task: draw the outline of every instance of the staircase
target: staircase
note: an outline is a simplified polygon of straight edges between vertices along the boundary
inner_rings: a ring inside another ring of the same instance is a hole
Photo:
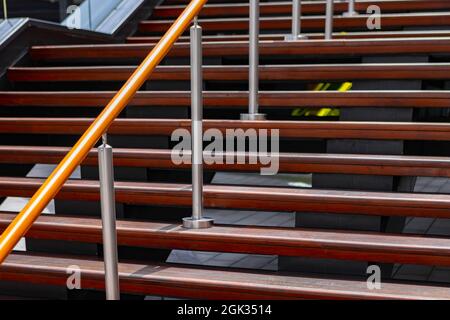
[[[204,129],[255,129],[280,130],[279,176],[260,177],[261,164],[205,163],[204,206],[216,223],[212,228],[196,230],[183,229],[181,219],[191,215],[192,197],[190,166],[173,164],[171,135],[177,128],[190,128],[190,51],[188,34],[184,34],[107,132],[114,154],[120,286],[123,300],[150,296],[199,299],[450,299],[450,195],[450,147],[450,2],[446,0],[356,1],[357,16],[343,17],[348,4],[341,2],[335,4],[334,40],[323,40],[325,1],[303,2],[302,30],[309,40],[283,41],[291,26],[291,2],[261,2],[260,84],[259,105],[268,120],[258,121],[238,120],[248,107],[248,4],[241,1],[210,1],[201,12],[198,23],[203,27]],[[138,30],[122,44],[55,45],[30,47],[28,55],[8,69],[0,101],[0,230],[4,231],[23,206],[24,198],[30,198],[118,90],[186,6],[189,1],[169,0],[156,7],[150,20],[140,22]],[[88,299],[102,297],[105,286],[100,212],[97,150],[93,150],[26,235],[25,250],[16,250],[0,266],[0,295],[29,298]],[[365,11],[369,5],[380,5],[382,30],[367,31]],[[67,290],[68,271],[77,266],[81,273],[81,290]],[[381,269],[381,289],[372,289],[367,283],[369,265]],[[350,81],[351,91],[313,91],[320,82],[336,87]],[[332,115],[320,116],[318,111],[325,108],[336,110]],[[224,159],[235,154],[228,151],[218,155]]]

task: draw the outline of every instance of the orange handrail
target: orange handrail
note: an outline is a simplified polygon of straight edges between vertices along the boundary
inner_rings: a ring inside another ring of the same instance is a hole
[[[44,209],[57,194],[73,172],[82,162],[89,152],[133,97],[138,90],[149,77],[156,67],[167,54],[175,42],[189,26],[191,22],[199,13],[208,0],[192,0],[186,8],[124,85],[86,131],[74,146],[35,194],[3,233],[0,238],[0,264],[3,262],[18,242],[28,231]]]

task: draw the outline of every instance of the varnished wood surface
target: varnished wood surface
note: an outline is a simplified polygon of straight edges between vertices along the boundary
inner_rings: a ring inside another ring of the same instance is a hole
[[[383,216],[414,216],[450,218],[450,195],[441,194],[403,193],[392,193],[357,191],[324,190],[320,189],[282,188],[259,187],[206,185],[204,191],[205,207],[213,208],[261,210],[268,211],[348,213]],[[162,206],[169,205],[190,207],[192,203],[191,186],[183,184],[126,182],[115,182],[116,200],[122,203],[145,205]],[[67,182],[57,196],[58,199],[73,200],[99,201],[99,186],[97,181],[84,180],[80,181],[73,180]],[[43,179],[0,177],[0,196],[30,197],[43,183]]]
[[[362,1],[355,2],[355,10],[361,13],[365,13],[370,5],[376,5],[380,7],[381,11],[385,13],[392,12],[430,11],[435,10],[445,11],[450,9],[450,3],[445,0],[416,0],[370,1]],[[231,3],[226,2],[222,3],[214,3],[208,4],[202,9],[200,17],[204,18],[209,17],[248,17],[249,13],[249,7],[248,3]],[[290,16],[292,13],[292,3],[285,1],[280,2],[260,2],[260,12],[261,16],[270,15],[283,15]],[[172,5],[164,3],[156,7],[151,17],[157,19],[174,18],[180,15],[187,2],[180,1],[181,4]],[[302,1],[302,14],[307,15],[317,15],[324,14],[325,10],[325,1]],[[348,11],[348,5],[344,2],[335,2],[334,7],[335,15]]]
[[[382,40],[364,39],[330,40],[288,41],[262,41],[259,45],[260,55],[267,56],[283,55],[288,56],[307,56],[320,57],[330,55],[341,55],[347,57],[362,55],[423,54],[450,54],[450,38],[399,39],[386,39]],[[32,47],[30,52],[33,60],[42,62],[49,61],[63,61],[69,64],[80,61],[96,60],[100,62],[111,61],[118,59],[144,59],[153,47],[146,44],[112,44],[110,45],[80,45],[58,46],[40,46]],[[211,42],[203,44],[203,56],[244,56],[248,55],[249,42],[245,41],[233,42]],[[170,51],[169,56],[176,57],[190,57],[190,47],[188,43],[177,43]]]
[[[176,224],[118,220],[117,225],[118,245],[154,248],[194,250],[274,255],[318,257],[349,260],[404,263],[446,266],[450,266],[450,239],[431,237],[423,237],[408,235],[392,235],[373,233],[361,233],[337,230],[333,231],[326,231],[309,229],[271,228],[243,226],[214,226],[210,229],[190,230]],[[96,243],[102,243],[102,224],[100,218],[82,218],[42,215],[33,225],[27,234],[27,238],[33,238],[60,241],[78,241]],[[8,213],[0,213],[0,231],[4,230],[16,215]]]
[[[450,12],[439,12],[435,13],[425,13],[381,14],[382,27],[386,29],[401,29],[407,27],[446,27],[450,26]],[[199,23],[205,32],[248,32],[249,19],[247,18],[227,18],[199,19]],[[355,16],[349,17],[339,16],[335,16],[333,24],[335,31],[367,30],[367,20],[372,16],[365,14]],[[267,30],[280,30],[291,31],[292,17],[275,16],[277,17],[260,17],[260,29],[264,31]],[[139,27],[140,34],[156,34],[165,32],[172,24],[174,20],[149,20],[140,22]],[[302,29],[304,32],[317,31],[323,32],[325,25],[325,20],[324,16],[308,16],[302,18]]]
[[[450,63],[380,63],[378,64],[365,64],[291,65],[264,65],[259,67],[260,81],[317,81],[336,80],[341,81],[354,80],[450,80]],[[12,82],[70,82],[83,81],[87,82],[102,81],[126,81],[135,70],[137,66],[86,66],[82,67],[12,67],[8,69],[8,79]],[[203,78],[207,81],[248,81],[248,66],[203,66]],[[179,80],[190,81],[190,66],[158,66],[150,76],[148,80],[159,80],[164,81]]]
[[[293,173],[337,173],[404,176],[423,176],[450,177],[450,159],[443,157],[403,156],[375,155],[343,154],[290,153],[280,153],[278,157],[280,172]],[[163,149],[130,149],[114,148],[114,166],[141,167],[164,169],[191,169],[189,164],[174,165],[171,155],[172,151]],[[69,151],[69,147],[27,146],[0,146],[0,163],[9,164],[58,164]],[[219,157],[224,160],[219,163],[214,163],[213,158],[205,153],[205,169],[223,171],[258,171],[265,166],[261,164],[250,164],[249,157],[256,154],[245,154],[245,164],[232,163],[226,164],[226,157],[237,157],[234,153],[215,154],[215,160]],[[98,165],[97,152],[94,148],[88,155],[83,164],[94,166]],[[191,153],[186,151],[189,156]]]
[[[450,37],[450,31],[440,30],[420,30],[418,31],[378,31],[356,32],[338,32],[333,34],[333,39],[381,39],[396,38],[400,39],[411,38],[425,38],[446,37]],[[248,35],[244,34],[238,34],[222,35],[218,34],[216,35],[203,35],[203,39],[204,43],[214,42],[235,41],[248,41]],[[127,43],[146,43],[155,44],[160,38],[160,36],[131,36],[127,38]],[[260,34],[260,41],[284,41],[286,35],[280,34]],[[307,36],[309,40],[324,40],[324,33],[309,33],[303,32],[303,34]],[[189,42],[189,36],[182,36],[178,39],[178,43]]]
[[[261,121],[220,120],[203,120],[204,130],[217,129],[226,134],[227,129],[234,130],[241,129],[245,131],[249,129],[256,130],[266,130],[270,134],[274,129],[278,131],[280,138],[302,138],[343,139],[347,138],[364,139],[409,140],[417,140],[450,141],[450,123],[396,122],[377,122],[313,121],[273,121],[269,120]],[[90,118],[17,118],[0,118],[0,133],[7,134],[55,134],[78,135],[83,133],[94,120]],[[187,119],[129,119],[119,118],[114,121],[108,131],[109,134],[124,135],[161,135],[170,136],[177,129],[183,128],[187,130],[191,129],[191,121]]]
[[[350,91],[344,92],[322,91],[259,91],[259,105],[264,108],[303,107],[313,108],[332,107],[371,107],[410,108],[450,108],[450,91],[414,91]],[[33,92],[13,91],[0,92],[0,106],[13,107],[103,107],[114,97],[115,92],[101,91],[37,91]],[[190,91],[139,91],[127,106],[183,106],[190,107],[191,101]],[[203,105],[207,108],[248,108],[248,91],[203,91]]]
[[[331,279],[295,274],[260,272],[203,267],[199,268],[180,265],[158,264],[145,264],[122,262],[119,266],[119,270],[121,291],[130,293],[187,298],[220,299],[379,299],[450,299],[449,288],[445,287],[407,284],[399,284],[384,282],[381,290],[369,290],[365,279]],[[89,260],[85,258],[12,254],[0,267],[0,279],[25,282],[57,285],[66,287],[68,267],[76,265],[81,268],[81,274],[84,289],[104,289],[104,265],[102,260]]]

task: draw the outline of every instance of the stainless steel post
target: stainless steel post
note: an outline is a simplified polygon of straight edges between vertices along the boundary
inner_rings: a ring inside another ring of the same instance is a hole
[[[203,217],[203,128],[202,124],[203,118],[203,97],[202,93],[203,89],[202,64],[202,28],[198,25],[198,21],[196,17],[193,25],[190,30],[191,45],[191,111],[192,161],[192,192],[193,208],[192,217],[183,219],[183,227],[191,229],[197,229],[208,228],[212,226],[213,220],[209,218]]]
[[[291,34],[286,36],[285,39],[288,41],[292,41],[302,39],[306,39],[307,37],[303,35],[301,35],[301,0],[293,0],[292,7],[292,29]]]
[[[116,224],[115,195],[114,184],[113,151],[112,147],[107,144],[106,133],[103,137],[103,143],[98,149],[100,191],[103,240],[103,247],[105,270],[105,278],[106,300],[119,300],[120,298],[118,263],[117,237]]]
[[[334,8],[334,1],[332,0],[327,0],[326,5],[326,11],[325,30],[325,39],[328,40],[332,39],[333,32],[333,28]]]
[[[259,0],[250,0],[249,39],[249,112],[246,114],[241,114],[241,120],[265,120],[265,115],[259,113],[259,103],[258,99],[259,91],[259,12]]]
[[[358,15],[358,12],[355,11],[355,0],[348,0],[348,11],[343,13],[343,16],[351,17],[352,16]]]
[[[3,0],[3,7],[4,19],[7,20],[8,20],[8,15],[7,4],[7,0]]]

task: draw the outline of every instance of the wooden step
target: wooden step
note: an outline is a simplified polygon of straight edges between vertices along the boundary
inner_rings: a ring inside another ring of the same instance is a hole
[[[443,11],[450,10],[450,3],[446,0],[426,0],[406,1],[402,0],[398,1],[378,1],[357,1],[355,4],[355,11],[362,13],[366,13],[368,7],[372,5],[379,6],[382,13],[395,12],[399,12],[428,11],[439,10]],[[226,3],[210,4],[205,5],[200,14],[200,18],[213,17],[249,17],[249,3]],[[281,2],[260,2],[260,16],[281,15],[291,16],[292,12],[292,3],[285,1]],[[153,12],[152,18],[157,19],[173,19],[181,14],[182,10],[186,7],[187,2],[182,5],[161,5],[156,7]],[[324,14],[326,5],[325,1],[302,1],[302,15],[317,15]],[[348,11],[348,4],[344,2],[336,2],[334,6],[335,15]]]
[[[425,299],[433,300],[450,298],[449,288],[445,287],[407,284],[397,284],[384,281],[381,290],[369,290],[365,279],[335,279],[303,276],[296,274],[276,273],[235,270],[219,268],[195,267],[179,265],[159,264],[145,264],[122,262],[119,266],[121,292],[128,293],[186,298],[211,299],[352,299]],[[11,254],[0,267],[0,280],[27,282],[38,284],[52,284],[66,287],[68,267],[73,266],[80,266],[83,289],[93,289],[104,290],[104,263],[100,260],[81,258],[72,258],[52,256],[42,256],[27,254]]]
[[[353,154],[327,154],[305,153],[280,153],[278,159],[280,172],[289,173],[331,173],[404,176],[423,176],[450,177],[450,159],[442,157],[367,155]],[[189,164],[174,165],[171,156],[171,150],[159,149],[130,149],[114,148],[114,166],[143,167],[158,169],[191,169]],[[0,146],[0,163],[7,164],[58,164],[71,148],[66,147],[30,146]],[[214,159],[205,153],[205,169],[216,171],[259,171],[265,165],[257,164],[250,164],[249,159],[250,154],[246,154],[244,164],[226,164],[225,158],[237,155],[232,153],[217,154]],[[98,166],[97,151],[93,149],[83,163],[87,165]],[[223,162],[216,163],[212,161],[220,156]]]
[[[416,38],[423,38],[446,37],[450,37],[450,31],[440,30],[422,30],[418,31],[379,31],[357,32],[349,32],[333,33],[333,39],[382,39],[395,38],[399,39]],[[204,43],[215,42],[240,41],[248,41],[248,35],[232,34],[234,35],[203,35],[203,39]],[[128,43],[146,43],[155,44],[160,40],[161,36],[134,36],[126,38]],[[282,34],[260,34],[260,41],[284,41],[286,35]],[[309,40],[323,40],[325,34],[321,33],[302,33],[307,36]],[[189,36],[182,36],[178,39],[177,43],[189,42]]]
[[[329,41],[323,40],[297,41],[266,41],[260,42],[260,56],[307,56],[320,57],[329,55],[350,57],[362,55],[388,55],[399,54],[403,55],[414,54],[423,54],[427,55],[438,54],[450,54],[450,37],[435,39],[431,38],[413,39],[400,39],[370,40],[366,39],[334,40]],[[33,60],[41,62],[57,62],[76,63],[82,61],[97,61],[102,62],[124,60],[128,61],[131,59],[140,60],[146,57],[151,49],[148,44],[113,44],[109,45],[79,45],[57,46],[37,46],[31,48],[31,56]],[[203,44],[203,56],[208,57],[248,56],[249,42],[213,42]],[[169,53],[170,57],[190,57],[190,45],[186,43],[176,43]]]
[[[330,107],[343,108],[360,107],[419,108],[450,108],[450,91],[350,91],[344,92],[322,91],[259,91],[259,105],[264,108],[284,108],[300,107],[317,108]],[[100,91],[85,91],[81,92],[65,91],[53,91],[49,92],[41,91],[30,92],[16,91],[2,91],[0,95],[0,107],[104,107],[114,96],[116,92]],[[159,106],[171,107],[176,106],[191,107],[191,93],[187,91],[139,91],[127,106],[140,106],[144,107]],[[208,108],[248,108],[248,92],[242,91],[204,91],[203,96],[203,107]]]
[[[318,257],[336,259],[394,263],[400,263],[441,266],[450,266],[450,239],[404,235],[394,235],[375,233],[362,233],[343,231],[324,231],[308,229],[297,229],[237,226],[226,226],[216,225],[209,229],[195,230],[184,229],[181,225],[170,223],[164,223],[129,221],[119,220],[117,224],[118,245],[152,248],[194,250],[220,252],[246,253],[270,255]],[[27,238],[33,238],[60,241],[74,241],[94,243],[102,243],[102,224],[101,219],[42,215],[33,225],[27,233]],[[16,214],[0,213],[0,230],[4,231],[14,218]]]
[[[407,27],[446,27],[450,26],[450,12],[438,12],[440,13],[384,14],[381,15],[382,27],[385,29],[401,29]],[[249,18],[216,18],[214,19],[199,19],[199,23],[205,32],[248,32]],[[335,16],[333,24],[335,31],[367,30],[367,20],[372,16],[365,14],[355,16],[349,17],[339,16]],[[264,17],[260,18],[260,29],[264,31],[267,30],[277,30],[289,32],[291,29],[292,21],[292,17]],[[149,20],[140,22],[139,27],[140,34],[161,34],[167,31],[173,23],[173,20]],[[302,18],[302,31],[307,32],[316,31],[323,32],[325,24],[325,18],[322,16],[307,16]]]
[[[212,208],[297,212],[315,212],[338,213],[384,216],[408,216],[450,218],[450,196],[442,194],[402,193],[391,193],[356,191],[345,191],[287,188],[253,187],[206,185],[204,191],[205,208]],[[132,182],[115,182],[117,202],[138,205],[165,206],[179,206],[192,207],[191,185],[185,184],[149,183]],[[69,180],[58,194],[56,199],[86,201],[99,201],[99,185],[97,181],[81,180]],[[0,177],[0,196],[31,197],[44,181],[40,179],[9,177]]]
[[[217,129],[224,133],[228,130],[241,130],[245,131],[249,129],[270,131],[274,129],[278,130],[281,138],[359,139],[413,140],[424,141],[450,141],[450,123],[392,122],[370,122],[296,121],[251,121],[229,120],[203,120],[204,130]],[[76,135],[83,134],[94,119],[86,118],[0,118],[0,133],[7,134],[53,134]],[[121,119],[115,120],[108,131],[109,134],[124,135],[171,135],[177,129],[183,128],[190,131],[191,121],[187,119]]]
[[[264,65],[259,68],[261,81],[294,81],[320,81],[373,80],[450,80],[450,63],[394,63],[390,64],[380,63],[378,64],[343,64],[299,65]],[[13,82],[65,82],[84,81],[88,82],[99,81],[126,81],[136,69],[136,66],[88,66],[84,67],[12,67],[8,69],[8,79]],[[203,66],[204,81],[248,81],[248,66]],[[151,80],[169,81],[173,80],[190,81],[190,66],[158,66],[150,76]]]

